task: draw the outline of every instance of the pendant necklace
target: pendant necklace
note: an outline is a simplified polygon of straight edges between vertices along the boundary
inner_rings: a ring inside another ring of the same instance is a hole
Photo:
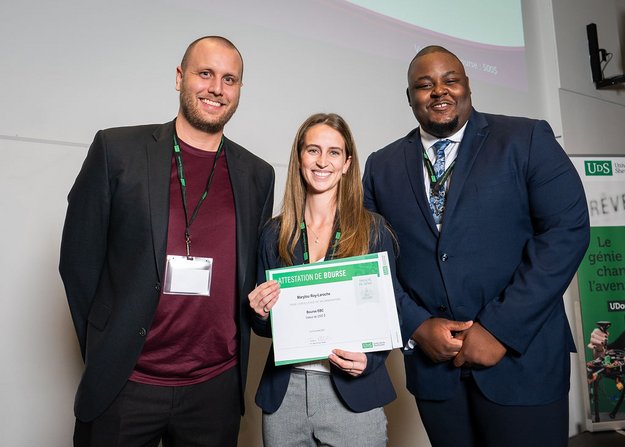
[[[319,237],[315,231],[313,230],[311,226],[307,225],[305,226],[312,231],[315,237],[314,243],[317,244],[319,243]]]

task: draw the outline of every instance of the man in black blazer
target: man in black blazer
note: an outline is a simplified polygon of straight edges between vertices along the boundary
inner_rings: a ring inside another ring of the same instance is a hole
[[[408,70],[408,100],[420,127],[368,157],[364,176],[365,206],[383,215],[395,230],[399,241],[398,277],[410,298],[400,303],[407,386],[415,398],[426,430],[433,446],[567,446],[568,433],[568,400],[570,355],[575,349],[562,298],[588,246],[589,232],[587,207],[580,179],[546,122],[477,112],[472,106],[469,82],[460,59],[444,48],[433,45],[418,52]]]
[[[109,129],[98,132],[69,196],[69,201],[61,247],[60,269],[85,365],[75,402],[76,425],[73,444],[81,446],[157,446],[161,439],[164,445],[236,446],[243,403],[249,348],[249,328],[247,295],[255,285],[257,245],[261,227],[272,216],[274,172],[271,166],[223,135],[223,128],[237,108],[242,83],[243,63],[240,53],[230,41],[217,35],[199,38],[189,46],[176,73],[176,88],[180,93],[180,109],[173,123]]]

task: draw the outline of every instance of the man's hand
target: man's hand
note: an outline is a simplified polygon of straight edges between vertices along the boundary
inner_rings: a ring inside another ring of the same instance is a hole
[[[591,333],[589,342],[588,347],[595,350],[604,349],[607,344],[607,340],[609,333],[604,332],[597,328],[595,328]]]
[[[592,349],[594,358],[600,357],[605,355],[607,348],[607,341],[609,333],[601,331],[599,328],[595,328],[591,333],[589,342],[587,346]]]
[[[493,366],[499,362],[504,356],[507,350],[498,340],[479,323],[474,323],[471,328],[461,333],[457,334],[456,338],[463,341],[462,347],[453,361],[454,366],[459,367],[465,366],[476,367],[488,367]]]
[[[462,322],[438,318],[432,318],[427,320],[418,327],[413,334],[412,338],[423,352],[432,360],[437,363],[450,360],[458,354],[463,345],[462,339],[457,338],[458,333],[461,333],[471,327],[473,323],[472,321]]]

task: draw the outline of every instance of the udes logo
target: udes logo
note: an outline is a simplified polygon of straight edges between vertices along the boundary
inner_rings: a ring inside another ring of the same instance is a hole
[[[588,176],[612,176],[612,165],[611,161],[607,160],[593,160],[591,161],[585,161],[585,174]]]
[[[625,311],[625,301],[609,301],[608,304],[608,311],[610,312],[617,311],[621,311],[619,312]]]

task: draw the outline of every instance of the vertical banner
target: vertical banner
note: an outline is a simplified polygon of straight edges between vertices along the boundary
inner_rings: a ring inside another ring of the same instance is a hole
[[[625,427],[625,206],[625,157],[615,156],[570,156],[584,184],[590,218],[591,230],[590,245],[577,273],[579,290],[578,347],[582,372],[587,384],[584,398],[588,431],[611,430]]]

